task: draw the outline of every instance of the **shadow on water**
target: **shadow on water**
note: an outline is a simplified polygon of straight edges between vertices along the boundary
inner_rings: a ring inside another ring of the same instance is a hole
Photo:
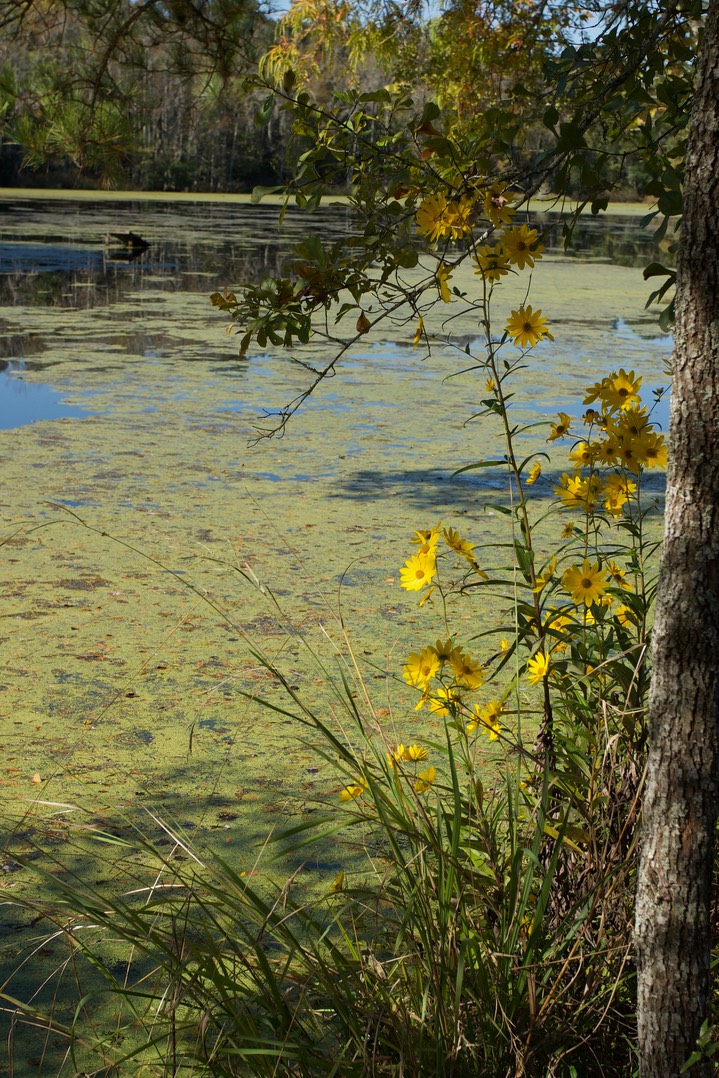
[[[162,992],[165,986],[156,976],[153,958],[121,942],[115,933],[93,931],[92,917],[72,916],[62,884],[80,892],[85,902],[104,907],[109,897],[117,900],[128,894],[130,907],[170,878],[170,871],[162,871],[160,858],[191,867],[195,855],[224,875],[219,859],[271,901],[312,902],[319,918],[327,918],[330,886],[340,869],[364,871],[365,861],[357,849],[332,837],[297,852],[285,853],[281,844],[267,846],[268,836],[323,811],[322,798],[336,799],[336,783],[317,777],[318,767],[299,768],[306,780],[289,800],[281,781],[265,775],[253,781],[256,799],[252,808],[241,799],[242,789],[223,792],[220,788],[193,799],[172,794],[190,779],[197,790],[208,777],[190,763],[176,770],[168,768],[155,778],[152,789],[136,790],[136,807],[86,810],[67,806],[51,809],[43,822],[27,818],[0,843],[0,875],[4,888],[0,912],[0,985],[6,994],[51,1016],[58,1025],[68,1028],[78,1019],[77,1072],[67,1057],[68,1039],[22,1020],[7,1001],[0,1002],[0,1037],[12,1066],[9,1072],[18,1075],[70,1075],[94,1071],[101,1058],[84,1050],[82,1040],[103,1034],[105,1044],[120,1008],[120,997],[112,994],[107,980],[74,946],[64,927],[74,920],[79,934],[92,943],[119,988],[135,984],[141,993]],[[117,1052],[141,1045],[144,1031],[125,1005],[122,1020],[129,1026],[113,1045]],[[230,917],[233,884],[228,884],[225,915]],[[158,855],[150,856],[139,840],[150,843]],[[288,891],[281,890],[290,877],[293,881]],[[145,1010],[139,998],[137,1014]]]
[[[475,511],[486,507],[497,501],[506,502],[507,482],[507,470],[486,468],[478,474],[454,475],[449,472],[433,469],[388,470],[384,472],[375,470],[357,470],[347,477],[336,479],[330,498],[373,502],[378,499],[399,496],[407,503],[418,509],[430,512],[444,511],[449,504],[457,511]],[[572,471],[570,466],[564,469],[544,470],[541,477],[534,486],[532,496],[551,499],[564,471]],[[654,500],[662,507],[665,493],[665,477],[663,473],[646,473],[642,479],[642,488],[647,498]]]

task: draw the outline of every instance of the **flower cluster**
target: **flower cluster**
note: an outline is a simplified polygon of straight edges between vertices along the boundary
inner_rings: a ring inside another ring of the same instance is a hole
[[[485,577],[474,556],[474,545],[463,538],[458,531],[451,528],[442,528],[441,523],[429,530],[416,532],[412,541],[418,548],[416,553],[410,557],[400,571],[400,580],[402,587],[409,591],[420,591],[426,587],[430,589],[423,598],[422,604],[430,597],[434,589],[432,585],[437,575],[437,546],[441,536],[449,549],[466,560],[475,572]]]
[[[473,257],[475,272],[490,284],[496,283],[514,267],[521,271],[527,267],[533,268],[536,260],[541,259],[544,247],[539,240],[538,231],[525,224],[518,227],[507,227],[500,235],[498,240],[493,246],[485,245],[477,249]]]
[[[436,193],[423,200],[417,210],[416,215],[417,228],[433,243],[441,239],[459,240],[471,232],[473,219],[475,213],[474,200],[466,195],[456,199],[448,199],[443,193]]]
[[[641,377],[622,369],[608,376],[590,388],[584,399],[584,404],[600,403],[600,410],[591,407],[584,415],[584,423],[589,429],[588,436],[576,442],[569,455],[574,467],[573,474],[563,473],[555,490],[565,508],[592,513],[600,507],[613,518],[619,518],[637,490],[636,479],[645,469],[666,467],[667,451],[664,436],[657,432],[640,397]],[[571,420],[567,413],[559,413],[559,423],[551,424],[550,442],[570,434]]]

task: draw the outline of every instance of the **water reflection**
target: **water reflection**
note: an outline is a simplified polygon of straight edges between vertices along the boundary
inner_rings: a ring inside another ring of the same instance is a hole
[[[312,215],[287,214],[280,234],[277,206],[262,206],[128,202],[117,206],[107,202],[59,203],[20,200],[0,205],[0,304],[10,306],[24,305],[84,309],[116,303],[128,295],[146,290],[205,294],[225,285],[281,273],[290,244],[311,231],[320,233],[329,241],[346,236],[352,229],[352,219],[345,207],[329,207]],[[548,232],[544,241],[548,251],[570,257],[607,260],[619,265],[641,266],[652,256],[652,239],[635,217],[582,218],[575,231],[571,251],[564,252],[559,214],[543,213],[532,216],[532,224]],[[146,249],[126,249],[105,244],[108,235],[121,235],[120,226],[130,225],[125,234],[138,234],[150,244]]]
[[[277,226],[278,207],[214,204],[73,202],[16,201],[0,205],[0,305],[84,309],[115,303],[132,293],[145,290],[204,294],[242,280],[257,280],[280,272],[290,244],[307,232],[309,218],[288,214],[281,235]],[[345,237],[352,227],[346,209],[335,208],[313,214],[311,225],[329,239]],[[148,242],[148,249],[128,250],[106,244],[107,235],[121,235],[125,225]]]
[[[0,429],[6,430],[16,428],[40,420],[53,420],[67,418],[80,418],[92,414],[83,408],[66,403],[60,390],[43,384],[26,383],[18,374],[26,367],[22,361],[7,362],[0,376]]]
[[[123,400],[134,400],[139,411],[146,406],[148,393],[164,399],[171,364],[197,373],[197,381],[220,377],[237,382],[253,371],[252,392],[226,385],[240,399],[225,404],[225,410],[273,408],[302,387],[283,360],[282,369],[238,358],[235,338],[225,338],[207,301],[210,292],[282,272],[291,245],[313,231],[330,243],[348,236],[355,226],[346,206],[329,206],[311,215],[289,210],[279,230],[277,205],[127,201],[0,200],[0,366],[4,425],[20,425],[33,419],[84,413],[60,409],[61,395],[49,387],[27,385],[21,404],[22,375],[61,365],[55,376],[82,377],[82,393],[97,374],[120,380]],[[651,236],[640,228],[637,216],[582,217],[575,231],[572,252],[563,252],[560,215],[547,213],[533,215],[561,281],[574,274],[573,262],[642,266],[655,256]],[[581,293],[555,353],[558,367],[574,380],[578,358],[596,336],[598,316],[595,292],[589,304]],[[625,364],[637,363],[650,347],[666,348],[667,338],[652,338],[653,328],[633,326],[614,320],[610,344],[621,338]],[[476,329],[453,319],[446,328],[447,339],[461,348],[476,341]],[[398,357],[408,350],[411,332],[404,339],[381,344],[393,352],[387,361],[396,368]],[[140,237],[147,245],[121,246],[127,235]],[[621,286],[616,287],[616,303],[621,310]],[[343,369],[352,378],[350,356]],[[163,371],[145,361],[162,362]]]

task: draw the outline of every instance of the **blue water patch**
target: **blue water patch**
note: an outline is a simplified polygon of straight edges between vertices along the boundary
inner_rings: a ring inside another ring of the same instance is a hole
[[[103,267],[103,251],[80,245],[21,242],[2,242],[0,246],[0,273],[69,272]]]
[[[77,406],[65,403],[62,392],[47,385],[27,383],[14,372],[2,372],[0,376],[0,429],[6,430],[20,427],[42,420],[52,420],[64,418],[80,418],[88,416],[90,412]]]

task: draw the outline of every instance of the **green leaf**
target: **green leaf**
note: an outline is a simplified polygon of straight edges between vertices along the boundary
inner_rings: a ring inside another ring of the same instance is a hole
[[[451,478],[468,471],[484,468],[493,467],[505,467],[507,458],[499,460],[487,460],[481,461],[462,467],[451,474]]]
[[[658,207],[660,212],[668,216],[680,216],[683,212],[683,198],[681,192],[677,190],[665,190],[659,198],[658,203]]]
[[[559,113],[556,107],[552,105],[546,109],[543,115],[543,123],[548,129],[553,130],[559,118]]]
[[[251,196],[251,204],[255,205],[259,203],[265,196],[285,190],[280,186],[274,186],[270,187],[266,186],[254,186]]]
[[[676,271],[668,268],[657,262],[652,262],[643,270],[643,276],[645,280],[657,276],[666,276],[671,275],[676,276]]]

